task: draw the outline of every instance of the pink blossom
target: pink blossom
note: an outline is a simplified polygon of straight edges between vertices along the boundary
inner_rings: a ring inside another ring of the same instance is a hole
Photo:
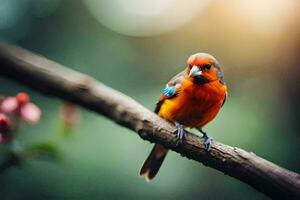
[[[5,114],[1,113],[0,114],[0,144],[4,142],[9,138],[8,136],[10,132],[11,126],[10,128],[11,123],[9,119]]]
[[[30,102],[29,96],[25,93],[21,92],[16,95],[16,97],[7,97],[3,99],[0,103],[0,109],[3,113],[12,114],[11,116],[18,116],[22,118],[27,122],[31,124],[36,124],[34,123],[40,122],[39,121],[41,114],[41,110],[34,104]]]
[[[19,93],[14,97],[9,97],[1,98],[0,101],[0,144],[6,142],[8,142],[12,140],[14,135],[12,133],[15,129],[17,126],[19,120],[17,119],[21,118],[30,124],[34,124],[38,122],[39,122],[41,114],[41,110],[34,104],[30,102],[29,97],[26,93]]]
[[[27,122],[31,124],[35,124],[39,122],[41,114],[41,110],[34,104],[32,103],[26,103],[20,107],[20,116]]]
[[[10,113],[15,112],[18,108],[19,104],[16,98],[14,97],[6,97],[2,102],[1,101],[0,110],[5,113]]]
[[[9,118],[4,114],[2,113],[0,113],[0,128],[3,128],[1,129],[6,128],[9,126],[10,122]]]

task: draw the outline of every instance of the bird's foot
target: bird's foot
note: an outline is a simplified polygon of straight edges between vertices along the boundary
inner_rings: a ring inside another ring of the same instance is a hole
[[[203,135],[202,139],[203,138],[204,139],[204,143],[203,143],[205,147],[205,150],[208,151],[210,150],[212,143],[213,139],[206,134],[208,133],[204,132],[201,128],[200,131]]]
[[[185,133],[184,126],[183,125],[177,122],[175,122],[175,123],[177,130],[177,145],[182,143],[183,139],[184,135],[185,137]]]
[[[204,140],[204,144],[206,151],[209,151],[211,147],[213,139],[210,137],[206,135],[207,136],[203,136]]]

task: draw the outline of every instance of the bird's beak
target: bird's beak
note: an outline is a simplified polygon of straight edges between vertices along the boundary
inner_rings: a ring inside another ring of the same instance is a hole
[[[196,66],[193,66],[191,70],[190,71],[189,75],[187,76],[191,77],[189,78],[197,76],[202,75],[202,72],[200,68]]]

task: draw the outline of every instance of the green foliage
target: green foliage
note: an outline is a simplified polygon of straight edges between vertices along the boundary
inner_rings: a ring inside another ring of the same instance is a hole
[[[45,160],[58,161],[60,158],[60,156],[57,145],[49,141],[43,141],[45,142],[40,142],[32,145],[26,148],[23,153],[22,153],[25,160],[32,160],[41,159]]]

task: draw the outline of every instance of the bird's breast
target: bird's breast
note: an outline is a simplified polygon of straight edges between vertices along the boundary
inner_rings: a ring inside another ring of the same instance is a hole
[[[176,121],[188,127],[195,128],[193,127],[201,128],[210,121],[216,116],[221,107],[226,94],[226,86],[222,85],[218,81],[201,85],[197,85],[187,80],[182,82],[182,85],[178,92],[178,96],[174,98],[165,100],[160,109],[159,115],[167,120],[172,121]]]

